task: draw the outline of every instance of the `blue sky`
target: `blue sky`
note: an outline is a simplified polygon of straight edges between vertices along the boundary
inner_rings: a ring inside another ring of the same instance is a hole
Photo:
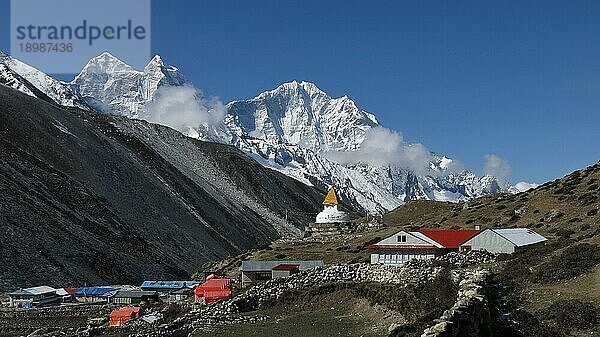
[[[478,173],[483,172],[484,154],[496,154],[511,163],[511,181],[546,182],[600,160],[600,2],[596,1],[317,1],[170,1],[154,0],[152,10],[152,51],[161,54],[166,61],[179,67],[188,78],[208,95],[218,96],[224,101],[248,98],[292,79],[312,81],[333,97],[348,95],[363,109],[375,113],[384,126],[402,132],[406,140],[424,143],[431,151],[457,158]],[[8,20],[0,19],[0,49],[8,50]],[[0,0],[0,12],[8,16],[8,0]]]

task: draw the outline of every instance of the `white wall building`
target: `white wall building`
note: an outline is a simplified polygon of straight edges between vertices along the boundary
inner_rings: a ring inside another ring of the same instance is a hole
[[[464,242],[461,246],[462,249],[483,250],[493,253],[512,253],[522,247],[540,243],[547,241],[547,239],[541,235],[527,228],[489,228],[480,232],[468,240]]]
[[[368,247],[371,251],[371,264],[401,264],[409,261],[413,259],[429,259],[449,251],[457,251],[462,243],[480,231],[475,230],[422,230],[418,231],[401,231]]]

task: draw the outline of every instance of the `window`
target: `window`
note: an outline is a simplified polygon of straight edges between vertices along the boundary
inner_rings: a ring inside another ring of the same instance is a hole
[[[400,242],[405,243],[406,241],[406,235],[398,235],[397,238],[397,242]]]

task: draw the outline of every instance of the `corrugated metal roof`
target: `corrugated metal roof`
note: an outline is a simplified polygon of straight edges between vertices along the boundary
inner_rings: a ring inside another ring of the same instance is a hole
[[[117,310],[113,310],[110,315],[111,318],[116,317],[131,317],[133,313],[135,316],[139,315],[141,307],[123,307]]]
[[[418,231],[409,231],[407,233],[416,237],[421,240],[426,242],[438,248],[443,248],[443,246],[439,243],[432,239],[426,235]]]
[[[75,296],[100,296],[104,295],[109,292],[116,290],[115,288],[107,287],[80,287],[75,294]]]
[[[63,288],[61,288],[56,290],[56,294],[59,296],[66,296],[71,295]]]
[[[155,291],[147,291],[125,290],[121,290],[116,292],[113,296],[113,298],[136,298],[151,297],[155,297],[159,294]]]
[[[376,245],[370,245],[366,247],[369,249],[420,249],[435,249],[440,248],[432,245],[401,245],[403,244],[392,245],[388,244],[384,245],[380,245],[374,244]]]
[[[514,244],[519,247],[537,243],[547,241],[547,239],[541,235],[527,228],[493,228],[489,229],[501,236],[508,240]]]
[[[37,287],[32,287],[19,290],[8,294],[9,296],[13,295],[14,296],[19,295],[23,296],[31,295],[31,296],[44,294],[51,293],[56,293],[57,289],[47,286],[35,286]]]
[[[159,281],[147,280],[142,283],[141,288],[154,289],[173,289],[192,288],[202,283],[203,282],[197,281]]]
[[[33,287],[25,289],[23,290],[34,295],[44,294],[47,293],[56,292],[56,289],[48,286],[36,286],[38,287]]]
[[[318,267],[321,267],[325,265],[322,260],[294,261],[261,261],[247,260],[242,262],[240,269],[241,271],[250,272],[269,272],[278,265],[283,264],[294,264],[299,265],[299,270],[306,270]]]

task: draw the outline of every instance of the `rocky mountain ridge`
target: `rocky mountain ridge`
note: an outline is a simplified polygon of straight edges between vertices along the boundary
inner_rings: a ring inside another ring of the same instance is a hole
[[[282,236],[297,234],[319,209],[324,196],[314,189],[275,171],[266,169],[232,146],[205,142],[187,137],[172,129],[143,121],[72,108],[68,110],[0,84],[0,210],[0,226],[3,230],[0,240],[0,291],[42,284],[59,287],[87,284],[139,284],[143,278],[184,279],[201,268],[204,263],[265,245]]]
[[[515,191],[510,185],[502,184],[493,176],[479,176],[467,170],[452,168],[454,160],[428,152],[429,163],[422,163],[424,168],[418,172],[403,160],[387,163],[374,163],[366,161],[341,162],[335,158],[359,153],[374,130],[383,128],[374,115],[361,109],[348,97],[332,98],[312,83],[292,81],[250,99],[230,102],[224,107],[223,118],[215,122],[198,122],[194,124],[174,124],[173,119],[190,104],[189,99],[184,102],[170,102],[161,109],[173,108],[174,117],[167,120],[158,119],[152,113],[153,104],[161,98],[160,91],[166,89],[191,91],[192,101],[197,100],[202,109],[191,113],[211,112],[215,107],[204,108],[202,94],[181,73],[176,67],[166,65],[160,56],[155,56],[142,71],[136,70],[109,53],[103,53],[89,62],[70,84],[72,90],[82,102],[96,111],[152,121],[173,127],[193,138],[234,145],[266,167],[276,170],[305,183],[324,190],[331,182],[338,187],[342,200],[350,206],[375,214],[382,214],[408,201],[420,199],[444,201],[463,201],[491,193]],[[410,151],[420,145],[402,142],[401,146]],[[179,91],[169,91],[168,95],[177,96]]]

